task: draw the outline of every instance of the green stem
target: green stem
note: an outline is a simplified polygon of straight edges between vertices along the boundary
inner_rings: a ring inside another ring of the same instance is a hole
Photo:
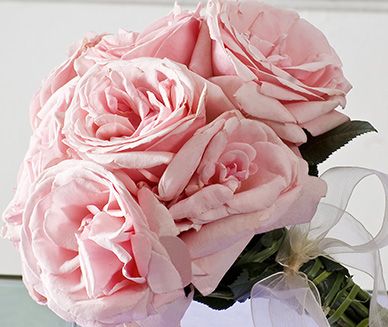
[[[204,297],[196,291],[194,299],[207,305],[214,309],[226,309],[237,301],[242,302],[249,298],[251,289],[255,283],[277,272],[283,271],[283,267],[276,262],[276,255],[286,238],[287,230],[282,229],[255,236],[226,274],[215,291],[208,296]],[[370,300],[370,295],[355,284],[347,269],[338,263],[326,257],[318,257],[304,264],[300,269],[316,286],[320,294],[323,309],[331,326],[340,327],[365,327],[369,325],[368,321]]]

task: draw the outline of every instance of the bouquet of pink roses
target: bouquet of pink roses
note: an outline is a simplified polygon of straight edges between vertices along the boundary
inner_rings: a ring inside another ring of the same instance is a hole
[[[336,109],[345,106],[345,97],[351,86],[343,75],[340,60],[321,32],[293,11],[279,9],[254,1],[214,1],[191,12],[175,7],[171,14],[157,21],[140,33],[121,30],[115,34],[89,35],[71,50],[70,57],[50,74],[33,100],[30,112],[33,135],[19,173],[16,193],[4,214],[3,236],[13,241],[21,253],[24,282],[30,294],[38,303],[46,305],[63,319],[85,326],[177,326],[192,300],[203,302],[216,309],[225,309],[236,301],[277,299],[303,319],[311,316],[319,326],[367,326],[375,299],[355,285],[343,264],[351,263],[335,256],[343,252],[345,242],[328,245],[327,231],[343,221],[346,204],[334,203],[343,193],[348,200],[348,188],[333,187],[333,181],[339,182],[338,170],[318,178],[317,165],[356,136],[375,130],[369,123],[351,120]],[[274,282],[279,276],[292,294],[292,301],[282,301],[275,291]],[[312,305],[304,305],[294,293],[304,288],[304,298]],[[365,172],[352,179],[351,188],[370,172]],[[383,235],[375,240],[374,254],[382,245]],[[314,234],[317,229],[329,222],[330,228]],[[254,314],[256,323],[265,317]],[[329,204],[324,206],[321,200],[324,196]],[[275,319],[272,326],[283,326]]]

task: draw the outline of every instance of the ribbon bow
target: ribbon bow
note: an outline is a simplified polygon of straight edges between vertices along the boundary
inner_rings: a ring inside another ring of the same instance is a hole
[[[323,309],[317,288],[299,269],[305,263],[320,256],[329,257],[342,264],[366,273],[374,279],[374,287],[370,305],[369,327],[381,327],[388,326],[388,320],[387,309],[382,306],[379,301],[383,295],[387,295],[383,274],[379,250],[388,244],[388,175],[369,169],[350,167],[339,167],[328,170],[321,177],[328,184],[328,193],[324,200],[319,205],[316,213],[309,224],[292,226],[289,230],[287,238],[278,253],[277,260],[284,268],[284,272],[276,273],[255,284],[251,292],[251,307],[254,326],[270,326],[274,327],[299,326],[331,326]],[[359,221],[346,211],[347,206],[356,186],[365,178],[373,175],[378,177],[384,189],[386,206],[382,226],[374,238]]]

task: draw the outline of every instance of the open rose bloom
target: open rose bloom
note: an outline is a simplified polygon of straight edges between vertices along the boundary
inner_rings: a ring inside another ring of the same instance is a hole
[[[34,300],[46,305],[64,319],[85,326],[150,326],[177,327],[193,296],[194,288],[204,295],[211,293],[255,234],[310,221],[320,200],[326,193],[326,184],[317,177],[309,176],[309,168],[295,147],[307,141],[305,129],[313,135],[323,134],[349,119],[334,109],[345,104],[345,97],[351,86],[342,74],[341,62],[321,32],[293,12],[274,8],[252,0],[248,1],[211,1],[193,12],[183,11],[176,7],[172,13],[152,24],[141,33],[122,30],[115,34],[89,35],[72,49],[70,57],[50,74],[33,100],[30,111],[33,134],[19,173],[16,193],[3,215],[3,236],[12,240],[21,253],[24,282]]]
[[[30,197],[26,204],[20,245],[25,283],[30,293],[38,302],[47,304],[53,311],[67,320],[74,321],[83,326],[113,326],[139,320],[142,326],[157,325],[147,321],[169,321],[178,323],[190,301],[183,289],[191,282],[191,268],[187,247],[177,236],[177,230],[170,215],[162,208],[148,189],[141,189],[138,194],[138,202],[131,196],[124,184],[111,173],[95,163],[85,161],[67,160],[45,171],[33,185]],[[172,303],[176,305],[173,313],[168,308]]]
[[[334,110],[338,106],[345,106],[345,95],[351,88],[349,82],[344,78],[341,67],[341,62],[323,34],[319,30],[292,11],[275,8],[254,0],[240,1],[221,1],[215,0],[208,3],[206,17],[206,25],[202,28],[207,29],[212,42],[207,46],[210,55],[206,57],[208,70],[205,74],[209,77],[214,76],[213,81],[224,87],[226,93],[242,111],[251,116],[266,121],[284,140],[299,144],[307,140],[302,128],[306,129],[313,135],[318,135],[335,127],[348,120],[346,116]]]

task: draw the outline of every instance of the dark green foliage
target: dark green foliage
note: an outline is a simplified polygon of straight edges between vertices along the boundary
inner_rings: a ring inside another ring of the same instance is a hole
[[[256,282],[269,276],[276,272],[281,271],[282,267],[274,260],[286,233],[285,229],[282,229],[255,236],[250,242],[226,274],[215,291],[204,298],[199,292],[195,292],[194,300],[205,304],[214,309],[225,309],[231,306],[237,301],[242,302],[249,298],[251,288]]]
[[[301,269],[316,286],[320,294],[322,303],[323,310],[328,313],[326,314],[331,326],[345,326],[349,327],[364,326],[368,326],[369,309],[370,301],[370,295],[354,283],[347,269],[334,261],[324,257],[320,257],[305,264]]]
[[[307,142],[301,145],[299,149],[303,157],[308,163],[310,167],[314,167],[323,162],[333,153],[358,136],[370,132],[378,132],[369,122],[353,120],[355,121],[349,121],[321,135],[314,137],[307,131],[305,130],[308,137]],[[314,168],[309,168],[313,172]]]
[[[194,300],[205,304],[213,309],[220,310],[227,309],[237,301],[242,302],[250,298],[250,291],[255,283],[277,272],[283,271],[283,267],[276,262],[276,256],[281,244],[285,238],[287,229],[280,229],[263,234],[255,236],[229,270],[213,293],[205,297],[196,291]],[[327,314],[330,325],[338,327],[364,327],[368,326],[370,295],[358,287],[353,281],[347,269],[338,263],[326,257],[318,257],[302,266],[301,269],[316,286],[320,294],[323,308]]]

